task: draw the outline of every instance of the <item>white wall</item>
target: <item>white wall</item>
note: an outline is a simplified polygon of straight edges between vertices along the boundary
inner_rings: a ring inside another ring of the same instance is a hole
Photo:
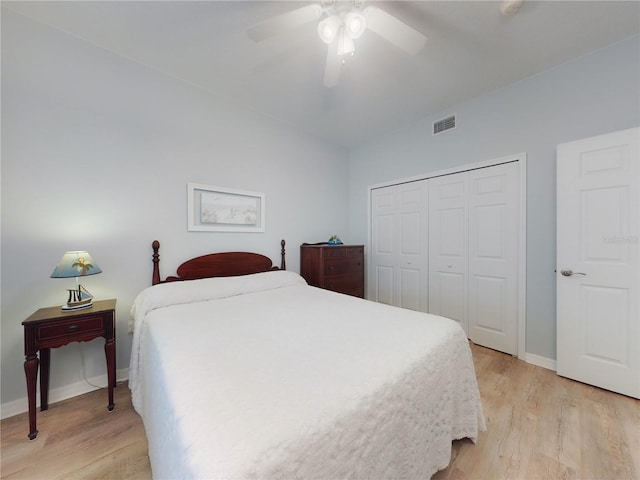
[[[262,252],[279,263],[280,238],[288,240],[288,269],[299,272],[299,244],[324,240],[332,233],[347,231],[347,152],[296,132],[289,127],[237,107],[220,98],[3,9],[2,16],[2,149],[1,182],[2,218],[1,401],[17,403],[26,396],[22,321],[39,307],[64,303],[64,291],[74,281],[48,278],[65,250],[88,249],[104,273],[86,278],[83,283],[98,299],[117,298],[117,369],[128,368],[130,340],[127,330],[128,312],[136,293],[151,283],[151,241],[160,239],[162,276],[170,275],[184,259],[211,251],[244,250]],[[266,193],[266,233],[206,233],[186,231],[186,182],[194,182]],[[51,351],[51,390],[82,382],[81,349],[86,357],[87,377],[105,374],[103,341],[95,340],[86,344],[73,344]]]
[[[555,150],[557,144],[590,136],[633,127],[640,125],[640,38],[636,36],[619,43],[502,89],[468,101],[351,151],[349,179],[350,239],[355,242],[367,242],[367,186],[375,184],[523,152],[527,152],[527,317],[526,352],[552,359],[556,358],[555,307]],[[457,114],[457,129],[432,137],[432,122],[453,113]]]

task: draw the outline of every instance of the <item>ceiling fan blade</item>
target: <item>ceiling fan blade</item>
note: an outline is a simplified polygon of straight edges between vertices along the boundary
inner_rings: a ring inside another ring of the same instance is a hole
[[[321,5],[315,4],[311,4],[274,17],[265,21],[248,28],[247,33],[252,40],[258,42],[280,34],[309,22],[319,19],[323,11]]]
[[[342,64],[342,57],[338,53],[339,42],[337,36],[329,46],[327,56],[324,79],[324,87],[332,87],[337,85],[339,80]]]
[[[376,33],[401,49],[412,55],[415,54],[423,48],[426,42],[426,37],[421,33],[397,19],[397,18],[374,6],[369,6],[364,9],[363,14],[366,19],[368,29]]]

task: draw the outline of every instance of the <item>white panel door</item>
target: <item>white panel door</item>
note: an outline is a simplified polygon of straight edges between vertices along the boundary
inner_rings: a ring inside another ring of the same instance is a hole
[[[468,209],[467,204],[468,172],[428,179],[429,195],[429,312],[456,320],[461,324],[468,336],[469,333],[467,301],[468,271]]]
[[[397,227],[396,231],[398,249],[397,254],[398,276],[396,284],[398,289],[396,306],[424,312],[428,312],[428,252],[427,221],[426,217],[428,213],[427,200],[427,180],[422,180],[398,185],[396,194],[397,204]]]
[[[396,301],[395,297],[397,269],[396,261],[397,251],[395,235],[396,227],[396,186],[371,190],[371,241],[369,277],[369,296],[372,300],[390,305],[395,305]]]
[[[518,178],[519,172],[517,161],[500,165],[468,172],[469,202],[469,287],[468,306],[469,338],[476,343],[510,354],[517,354],[518,298]]]
[[[640,130],[637,128],[559,145],[557,151],[557,374],[640,399],[640,165],[639,149]]]

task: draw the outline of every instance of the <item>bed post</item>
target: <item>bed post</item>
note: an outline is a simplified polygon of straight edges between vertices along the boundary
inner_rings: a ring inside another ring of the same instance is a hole
[[[155,285],[161,282],[160,278],[159,269],[159,253],[158,253],[160,245],[159,241],[155,240],[152,242],[153,254],[153,266],[152,285]]]
[[[283,238],[281,241],[281,264],[280,269],[282,270],[286,270],[285,253],[285,241]]]

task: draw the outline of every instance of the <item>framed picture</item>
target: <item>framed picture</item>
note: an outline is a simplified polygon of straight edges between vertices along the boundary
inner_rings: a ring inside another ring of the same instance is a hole
[[[251,232],[265,232],[265,195],[261,193],[217,187],[193,183],[188,183],[188,231]]]

